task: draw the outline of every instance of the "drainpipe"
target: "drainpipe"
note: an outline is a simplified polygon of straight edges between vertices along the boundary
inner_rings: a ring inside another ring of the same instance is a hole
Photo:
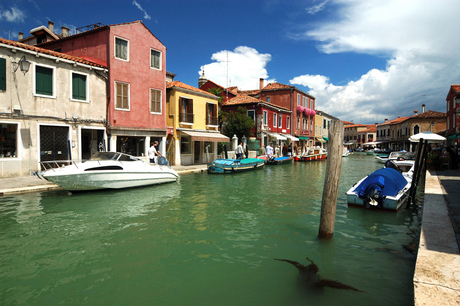
[[[105,121],[106,128],[106,132],[107,142],[106,151],[115,151],[111,146],[110,120],[109,113],[110,106],[111,92],[111,81],[110,54],[110,26],[107,30],[107,63],[107,70],[108,68],[107,76],[108,82],[107,80],[106,89],[107,100],[106,107],[106,123]]]
[[[173,121],[173,132],[174,150],[174,163],[175,165],[176,155],[177,155],[176,148],[176,134],[175,117],[175,113],[172,113],[171,110],[172,104],[171,99],[170,99],[168,111],[168,115]],[[168,97],[167,93],[165,94],[166,98]],[[167,92],[167,89],[166,90]],[[172,162],[171,163],[172,165]]]

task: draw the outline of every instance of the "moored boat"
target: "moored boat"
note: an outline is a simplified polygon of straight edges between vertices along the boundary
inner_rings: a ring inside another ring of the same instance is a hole
[[[309,148],[306,153],[303,154],[299,156],[296,156],[295,159],[297,161],[305,161],[303,162],[310,161],[317,161],[326,160],[327,156],[327,151],[321,148]]]
[[[377,162],[382,163],[384,164],[388,159],[389,158],[389,154],[378,154],[374,156],[376,157],[375,158]]]
[[[412,180],[411,176],[403,175],[397,170],[392,168],[382,168],[365,177],[348,190],[346,194],[348,205],[355,206],[369,207],[386,210],[396,211],[407,201],[408,195]]]
[[[178,175],[170,166],[165,158],[159,158],[159,164],[150,164],[136,157],[127,154],[115,152],[96,152],[89,160],[82,162],[65,161],[43,162],[41,164],[45,170],[41,174],[42,177],[49,181],[58,185],[66,190],[73,191],[83,191],[103,189],[117,189],[137,187],[177,181]],[[53,165],[58,167],[51,167]],[[68,165],[62,165],[68,163]]]
[[[218,159],[208,163],[207,169],[208,173],[213,174],[226,174],[235,173],[253,170],[262,169],[265,164],[264,160],[259,158],[248,158],[246,159]]]
[[[290,156],[276,157],[271,156],[267,161],[267,164],[272,165],[276,165],[290,163],[291,163],[293,159],[294,161],[294,157]]]

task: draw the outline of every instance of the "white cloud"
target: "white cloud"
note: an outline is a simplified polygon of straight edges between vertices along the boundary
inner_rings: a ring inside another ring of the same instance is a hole
[[[13,7],[9,9],[11,10],[4,10],[0,11],[0,21],[15,22],[23,22],[26,14],[17,8]]]
[[[144,17],[142,18],[149,20],[151,19],[150,15],[148,15],[148,13],[143,9],[139,3],[134,0],[133,1],[132,5],[133,4],[134,5],[140,10],[144,13]]]
[[[355,81],[348,82],[345,86],[334,86],[327,77],[319,75],[313,76],[308,74],[295,77],[289,81],[293,84],[308,86],[317,100],[317,107],[344,120],[366,121],[362,123],[381,122],[385,118],[392,119],[402,116],[411,116],[414,110],[420,110],[420,105],[424,102],[429,110],[445,111],[445,98],[451,84],[460,83],[460,66],[457,52],[460,48],[460,41],[456,39],[458,26],[457,17],[460,13],[460,9],[455,0],[435,1],[425,0],[415,1],[400,1],[396,0],[378,1],[336,0],[335,4],[339,5],[338,18],[328,18],[327,22],[306,33],[305,37],[320,42],[319,49],[326,53],[350,52],[386,55],[390,58],[385,69],[372,69]]]
[[[214,62],[205,65],[201,67],[201,71],[204,69],[206,78],[224,87],[238,86],[239,89],[246,90],[259,88],[259,79],[261,78],[268,79],[268,74],[266,68],[267,62],[271,60],[271,54],[262,54],[253,48],[244,46],[240,46],[231,51],[223,50],[213,54],[211,58]],[[274,80],[266,80],[266,82],[270,82]]]
[[[316,5],[309,7],[306,8],[307,13],[311,15],[315,15],[317,13],[323,10],[325,10],[324,9],[326,5],[329,0],[326,0]]]

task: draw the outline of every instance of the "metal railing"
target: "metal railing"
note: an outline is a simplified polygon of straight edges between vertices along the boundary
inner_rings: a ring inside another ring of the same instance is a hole
[[[194,114],[192,113],[180,113],[179,116],[179,122],[194,123]]]
[[[206,117],[206,125],[213,125],[217,126],[218,124],[218,117]]]

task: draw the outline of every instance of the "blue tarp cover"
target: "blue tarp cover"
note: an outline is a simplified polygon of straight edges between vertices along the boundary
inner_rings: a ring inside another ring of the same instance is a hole
[[[364,192],[368,186],[372,184],[377,185],[382,188],[381,196],[396,196],[400,190],[406,186],[408,182],[400,172],[394,169],[390,168],[383,168],[376,171],[371,174],[359,185],[354,190],[358,195]]]

